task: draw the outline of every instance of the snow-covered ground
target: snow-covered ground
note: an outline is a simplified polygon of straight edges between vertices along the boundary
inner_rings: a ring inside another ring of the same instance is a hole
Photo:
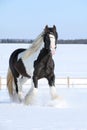
[[[22,103],[20,104],[11,102],[9,98],[7,89],[5,88],[1,90],[0,91],[0,130],[87,130],[87,89],[67,88],[59,88],[56,85],[58,94],[61,98],[56,100],[51,100],[50,97],[49,88],[45,86],[45,88],[41,87],[38,90],[38,96],[37,96],[35,104],[27,106]]]
[[[57,88],[57,92],[60,97],[62,97],[57,100],[51,100],[49,91],[49,87],[45,85],[43,87],[39,84],[38,95],[35,104],[27,106],[22,103],[20,104],[11,102],[9,98],[8,92],[6,86],[2,87],[0,91],[0,130],[87,130],[87,88],[77,88],[77,86],[75,86],[71,88],[56,86]],[[67,77],[67,76],[80,78],[81,77],[87,77],[87,58],[86,60],[87,52],[87,46],[83,45],[58,45],[57,49],[56,54],[54,57],[55,63],[55,71],[56,77]],[[12,52],[17,48],[23,47],[27,48],[29,46],[27,45],[22,44],[7,45],[4,44],[0,45],[0,76],[5,77],[7,72],[8,64],[8,60],[11,53]],[[27,87],[26,90],[27,92]]]

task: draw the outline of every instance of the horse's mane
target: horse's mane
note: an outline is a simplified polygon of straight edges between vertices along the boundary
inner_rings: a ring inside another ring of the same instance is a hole
[[[41,46],[43,38],[44,31],[30,44],[32,44],[24,53],[23,57],[21,58],[25,60],[26,59],[31,55],[37,51]]]

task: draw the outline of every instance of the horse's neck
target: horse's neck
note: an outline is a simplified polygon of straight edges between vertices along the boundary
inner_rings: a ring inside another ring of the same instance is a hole
[[[41,49],[42,47],[43,49],[44,44],[43,43],[43,39],[41,35],[40,34],[39,38],[38,38],[33,42],[31,47],[30,47],[25,51],[23,56],[22,59],[24,59],[24,60],[28,58],[33,54],[35,53],[39,53]]]
[[[49,50],[46,50],[44,47],[40,52],[38,56],[38,57],[37,61],[40,62],[42,60],[46,59],[46,63],[48,61],[49,57],[53,57],[52,56]]]

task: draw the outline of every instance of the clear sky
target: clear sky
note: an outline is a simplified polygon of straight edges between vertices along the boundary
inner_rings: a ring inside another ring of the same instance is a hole
[[[83,38],[83,39],[87,38],[87,0],[0,0],[0,38],[25,38],[29,39],[36,38],[41,32],[44,28],[47,23],[50,26],[56,25],[59,36],[59,39],[79,39]]]

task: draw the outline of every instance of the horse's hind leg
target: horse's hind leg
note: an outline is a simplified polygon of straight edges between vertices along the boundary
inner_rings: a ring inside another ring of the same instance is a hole
[[[53,75],[51,76],[50,76],[47,78],[48,80],[49,85],[50,89],[51,98],[54,99],[58,98],[57,91],[55,85],[55,76]]]
[[[37,78],[33,78],[32,81],[32,86],[26,96],[25,99],[24,103],[27,105],[32,104],[36,103],[35,102],[36,97],[38,89],[37,85],[38,83],[38,82]]]
[[[19,99],[16,87],[15,81],[13,81],[13,86],[12,84],[13,88],[13,95],[11,96],[11,100],[14,102],[18,102],[18,104],[20,100]]]
[[[21,78],[20,77],[18,78],[15,77],[14,80],[14,89],[15,89],[14,93],[14,97],[16,97],[13,99],[18,101],[19,99],[20,103],[23,99],[22,88],[21,81],[20,83]]]

